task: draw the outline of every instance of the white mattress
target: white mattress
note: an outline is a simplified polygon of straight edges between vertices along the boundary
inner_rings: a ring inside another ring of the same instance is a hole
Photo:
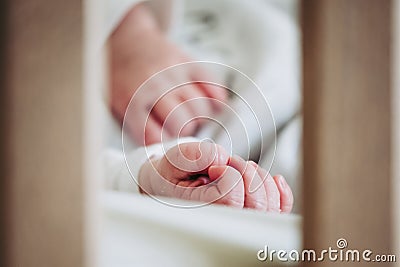
[[[101,266],[121,267],[126,266],[230,266],[270,266],[287,264],[274,261],[273,264],[257,261],[257,252],[267,245],[269,249],[282,249],[288,251],[295,249],[299,250],[301,246],[301,217],[297,215],[287,215],[269,214],[248,210],[242,210],[213,205],[200,208],[188,209],[183,209],[166,206],[146,196],[107,192],[103,197],[104,217],[102,231],[100,260]]]

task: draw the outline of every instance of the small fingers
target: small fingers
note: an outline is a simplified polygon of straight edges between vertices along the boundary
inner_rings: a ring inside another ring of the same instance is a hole
[[[267,195],[261,179],[254,166],[249,162],[247,162],[241,158],[237,156],[233,156],[228,164],[237,170],[241,173],[243,178],[245,190],[245,201],[244,206],[249,208],[253,208],[258,210],[267,211]]]
[[[205,186],[208,189],[202,194],[202,198],[207,201],[213,202],[219,204],[242,208],[244,204],[244,200],[245,196],[244,190],[243,181],[239,172],[233,168],[229,166],[213,166],[209,168],[208,173],[211,180],[215,181]]]
[[[207,142],[191,142],[177,145],[167,151],[167,153],[161,159],[158,168],[161,175],[168,180],[176,184],[180,180],[188,178],[191,175],[201,173],[206,173],[208,167],[216,165],[223,165],[227,163],[229,156],[225,150],[220,146]]]
[[[196,182],[182,181],[175,187],[172,193],[172,197],[195,201],[199,201],[205,203],[212,203],[225,205],[239,208],[243,208],[244,200],[244,192],[243,181],[239,172],[233,168],[228,166],[213,166],[208,169],[208,174],[215,182],[204,184],[201,182]]]
[[[152,144],[161,142],[162,129],[160,124],[151,116],[150,115],[145,123],[144,134],[144,145],[150,145]],[[167,139],[169,137],[165,135],[169,135],[166,133],[163,134]]]
[[[184,103],[183,104],[189,109],[191,113],[193,118],[203,117],[207,117],[213,114],[212,106],[210,102],[212,100],[201,91],[197,86],[193,85],[189,85],[182,88],[177,92]]]
[[[142,145],[149,145],[160,142],[162,134],[164,135],[164,138],[169,139],[169,135],[166,131],[162,132],[162,128],[158,121],[152,116],[149,116],[148,112],[144,109],[139,111],[129,116],[124,122],[123,130],[139,144]]]
[[[216,82],[216,81],[215,77],[211,76],[213,75],[205,69],[200,67],[194,67],[191,71],[191,76],[194,81],[198,81],[195,84],[208,96],[212,98],[216,99],[220,101],[225,102],[228,96],[227,90],[226,89],[211,83],[209,82]]]
[[[274,180],[280,193],[280,208],[282,213],[290,213],[292,209],[294,201],[293,195],[291,190],[289,186],[283,176],[279,175],[273,177]]]
[[[166,129],[170,135],[174,137],[185,136],[192,135],[195,131],[197,126],[195,121],[191,121],[193,117],[187,107],[183,104],[181,100],[174,96],[165,95],[154,107],[152,113],[158,120]]]
[[[276,184],[274,180],[270,174],[264,169],[258,166],[257,171],[263,182],[267,197],[267,211],[270,212],[280,212],[280,193]]]

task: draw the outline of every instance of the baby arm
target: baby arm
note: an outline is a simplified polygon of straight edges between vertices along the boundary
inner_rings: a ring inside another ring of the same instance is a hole
[[[151,11],[143,4],[139,4],[130,10],[108,40],[110,60],[110,104],[113,115],[122,124],[130,100],[140,85],[152,75],[168,67],[191,60],[176,46],[169,41],[158,25]],[[129,115],[129,120],[125,121],[125,129],[136,142],[142,145],[149,145],[161,141],[161,129],[165,128],[167,136],[172,137],[193,135],[198,126],[199,122],[194,120],[187,124],[185,123],[198,116],[208,116],[215,112],[216,108],[206,99],[201,103],[181,105],[178,112],[171,111],[184,101],[198,98],[210,98],[224,101],[226,97],[226,91],[203,83],[189,84],[172,91],[161,98],[170,85],[176,85],[175,81],[190,80],[209,80],[208,75],[203,69],[197,68],[182,69],[181,73],[172,74],[162,80],[153,80],[147,91],[134,99],[135,111]],[[164,125],[165,120],[171,114],[168,125]]]

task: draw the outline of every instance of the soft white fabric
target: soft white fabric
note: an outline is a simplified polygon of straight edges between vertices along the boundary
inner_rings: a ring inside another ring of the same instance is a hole
[[[274,262],[261,262],[257,260],[257,251],[269,246],[269,250],[285,250],[289,253],[292,249],[301,250],[301,217],[291,214],[285,215],[281,214],[263,213],[247,209],[237,209],[215,205],[211,205],[195,209],[180,209],[160,204],[153,199],[142,195],[108,192],[103,195],[104,219],[99,263],[95,266],[114,267],[150,266],[181,267],[205,267],[230,266],[234,267],[245,266],[292,266],[286,262],[279,262],[275,256]]]
[[[139,3],[145,3],[155,15],[161,29],[166,32],[167,35],[173,35],[173,31],[176,27],[175,25],[179,23],[179,19],[181,11],[181,5],[180,0],[101,0],[105,10],[105,14],[102,27],[103,28],[102,33],[103,38],[102,39],[103,43],[105,43],[110,35],[116,28],[127,13],[132,8]]]
[[[298,26],[293,14],[294,4],[289,5],[287,0],[285,6],[276,1],[256,0],[252,1],[234,0],[185,0],[183,6],[175,5],[174,10],[183,10],[183,17],[175,20],[181,24],[174,26],[172,38],[186,50],[194,59],[215,61],[227,64],[240,70],[254,80],[268,100],[278,130],[276,154],[274,140],[275,129],[271,123],[267,124],[262,128],[263,140],[259,140],[257,133],[257,125],[251,122],[252,115],[247,110],[242,108],[240,101],[234,99],[232,105],[237,110],[242,121],[247,121],[246,128],[252,147],[258,147],[261,143],[268,148],[263,154],[260,162],[264,167],[269,169],[275,155],[274,166],[279,167],[272,170],[285,175],[292,186],[298,178],[298,169],[301,125],[300,118],[293,120],[300,108],[300,80],[299,76],[300,63]],[[106,174],[108,188],[133,191],[137,190],[127,170],[122,153],[120,128],[109,116],[109,148],[106,152]],[[243,80],[234,73],[225,73],[225,79],[231,79],[232,86],[236,88],[254,107],[255,112],[262,118],[265,111],[265,106],[253,96],[250,90],[243,85]],[[108,29],[113,29],[125,12],[124,8],[132,7],[134,0],[112,1],[112,5],[119,5],[110,9],[109,23]],[[229,149],[229,141],[221,131],[214,132],[216,126],[208,125],[199,133],[198,138],[208,137]],[[235,140],[244,140],[245,136],[239,131],[241,120],[225,118],[224,125]],[[127,160],[135,163],[136,174],[142,163],[147,159],[142,147],[127,153]],[[249,147],[243,142],[238,142],[234,146],[234,152],[245,157]],[[283,134],[289,130],[291,134]]]
[[[103,30],[102,39],[104,43],[105,43],[110,35],[115,29],[119,24],[129,10],[139,3],[145,3],[151,10],[155,15],[161,29],[168,31],[172,23],[171,18],[175,16],[177,11],[173,9],[173,1],[179,1],[177,0],[102,0],[104,5],[105,13],[102,26]]]

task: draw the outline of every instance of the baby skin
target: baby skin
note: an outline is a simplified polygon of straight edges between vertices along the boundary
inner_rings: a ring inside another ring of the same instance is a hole
[[[179,73],[173,73],[163,81],[153,81],[147,91],[139,97],[132,97],[137,91],[140,85],[153,74],[167,67],[191,60],[178,47],[169,41],[158,26],[154,17],[148,8],[143,4],[139,4],[130,10],[110,37],[108,42],[110,59],[110,108],[115,118],[122,124],[131,98],[134,102],[135,109],[124,122],[124,129],[138,144],[147,145],[161,142],[162,130],[165,129],[166,139],[194,135],[200,126],[201,120],[191,120],[192,118],[213,116],[221,110],[214,103],[227,101],[227,94],[225,90],[202,83],[189,84],[171,92],[157,102],[155,102],[164,92],[165,83],[170,84],[180,80],[209,81],[210,74],[200,68],[189,68]],[[163,157],[150,159],[141,167],[138,179],[141,192],[149,195],[170,197],[206,203],[214,203],[243,208],[249,208],[265,211],[286,213],[291,211],[293,200],[292,192],[282,176],[271,176],[254,162],[244,160],[237,156],[230,156],[221,146],[201,141],[200,143],[187,143],[171,148]],[[180,107],[177,112],[173,112],[175,108],[186,101],[186,105]],[[170,123],[166,123],[168,115]],[[189,101],[197,98],[196,102]]]
[[[240,208],[249,208],[263,211],[289,213],[293,205],[293,196],[290,188],[283,177],[279,175],[272,177],[267,171],[251,161],[246,161],[237,156],[230,156],[221,146],[207,142],[193,142],[178,145],[168,150],[163,157],[149,160],[142,167],[138,179],[140,189],[142,193],[158,196],[170,197],[206,203],[215,203]]]
[[[193,136],[202,122],[191,119],[202,116],[206,117],[215,115],[220,109],[215,105],[216,101],[224,102],[227,98],[227,90],[204,83],[197,82],[177,88],[164,95],[168,85],[176,85],[178,81],[186,80],[197,81],[209,81],[210,75],[207,71],[199,67],[193,67],[182,68],[179,72],[169,73],[160,80],[152,78],[146,92],[137,91],[141,84],[154,74],[168,67],[192,60],[176,45],[169,41],[158,25],[155,18],[145,4],[141,3],[130,10],[108,40],[110,73],[110,108],[115,118],[122,124],[129,104],[132,98],[131,105],[135,107],[124,122],[124,130],[129,135],[140,145],[149,145],[160,142],[163,133],[163,140],[173,139],[179,136]],[[173,112],[178,105],[179,111]],[[199,100],[194,102],[189,101],[195,99]]]

